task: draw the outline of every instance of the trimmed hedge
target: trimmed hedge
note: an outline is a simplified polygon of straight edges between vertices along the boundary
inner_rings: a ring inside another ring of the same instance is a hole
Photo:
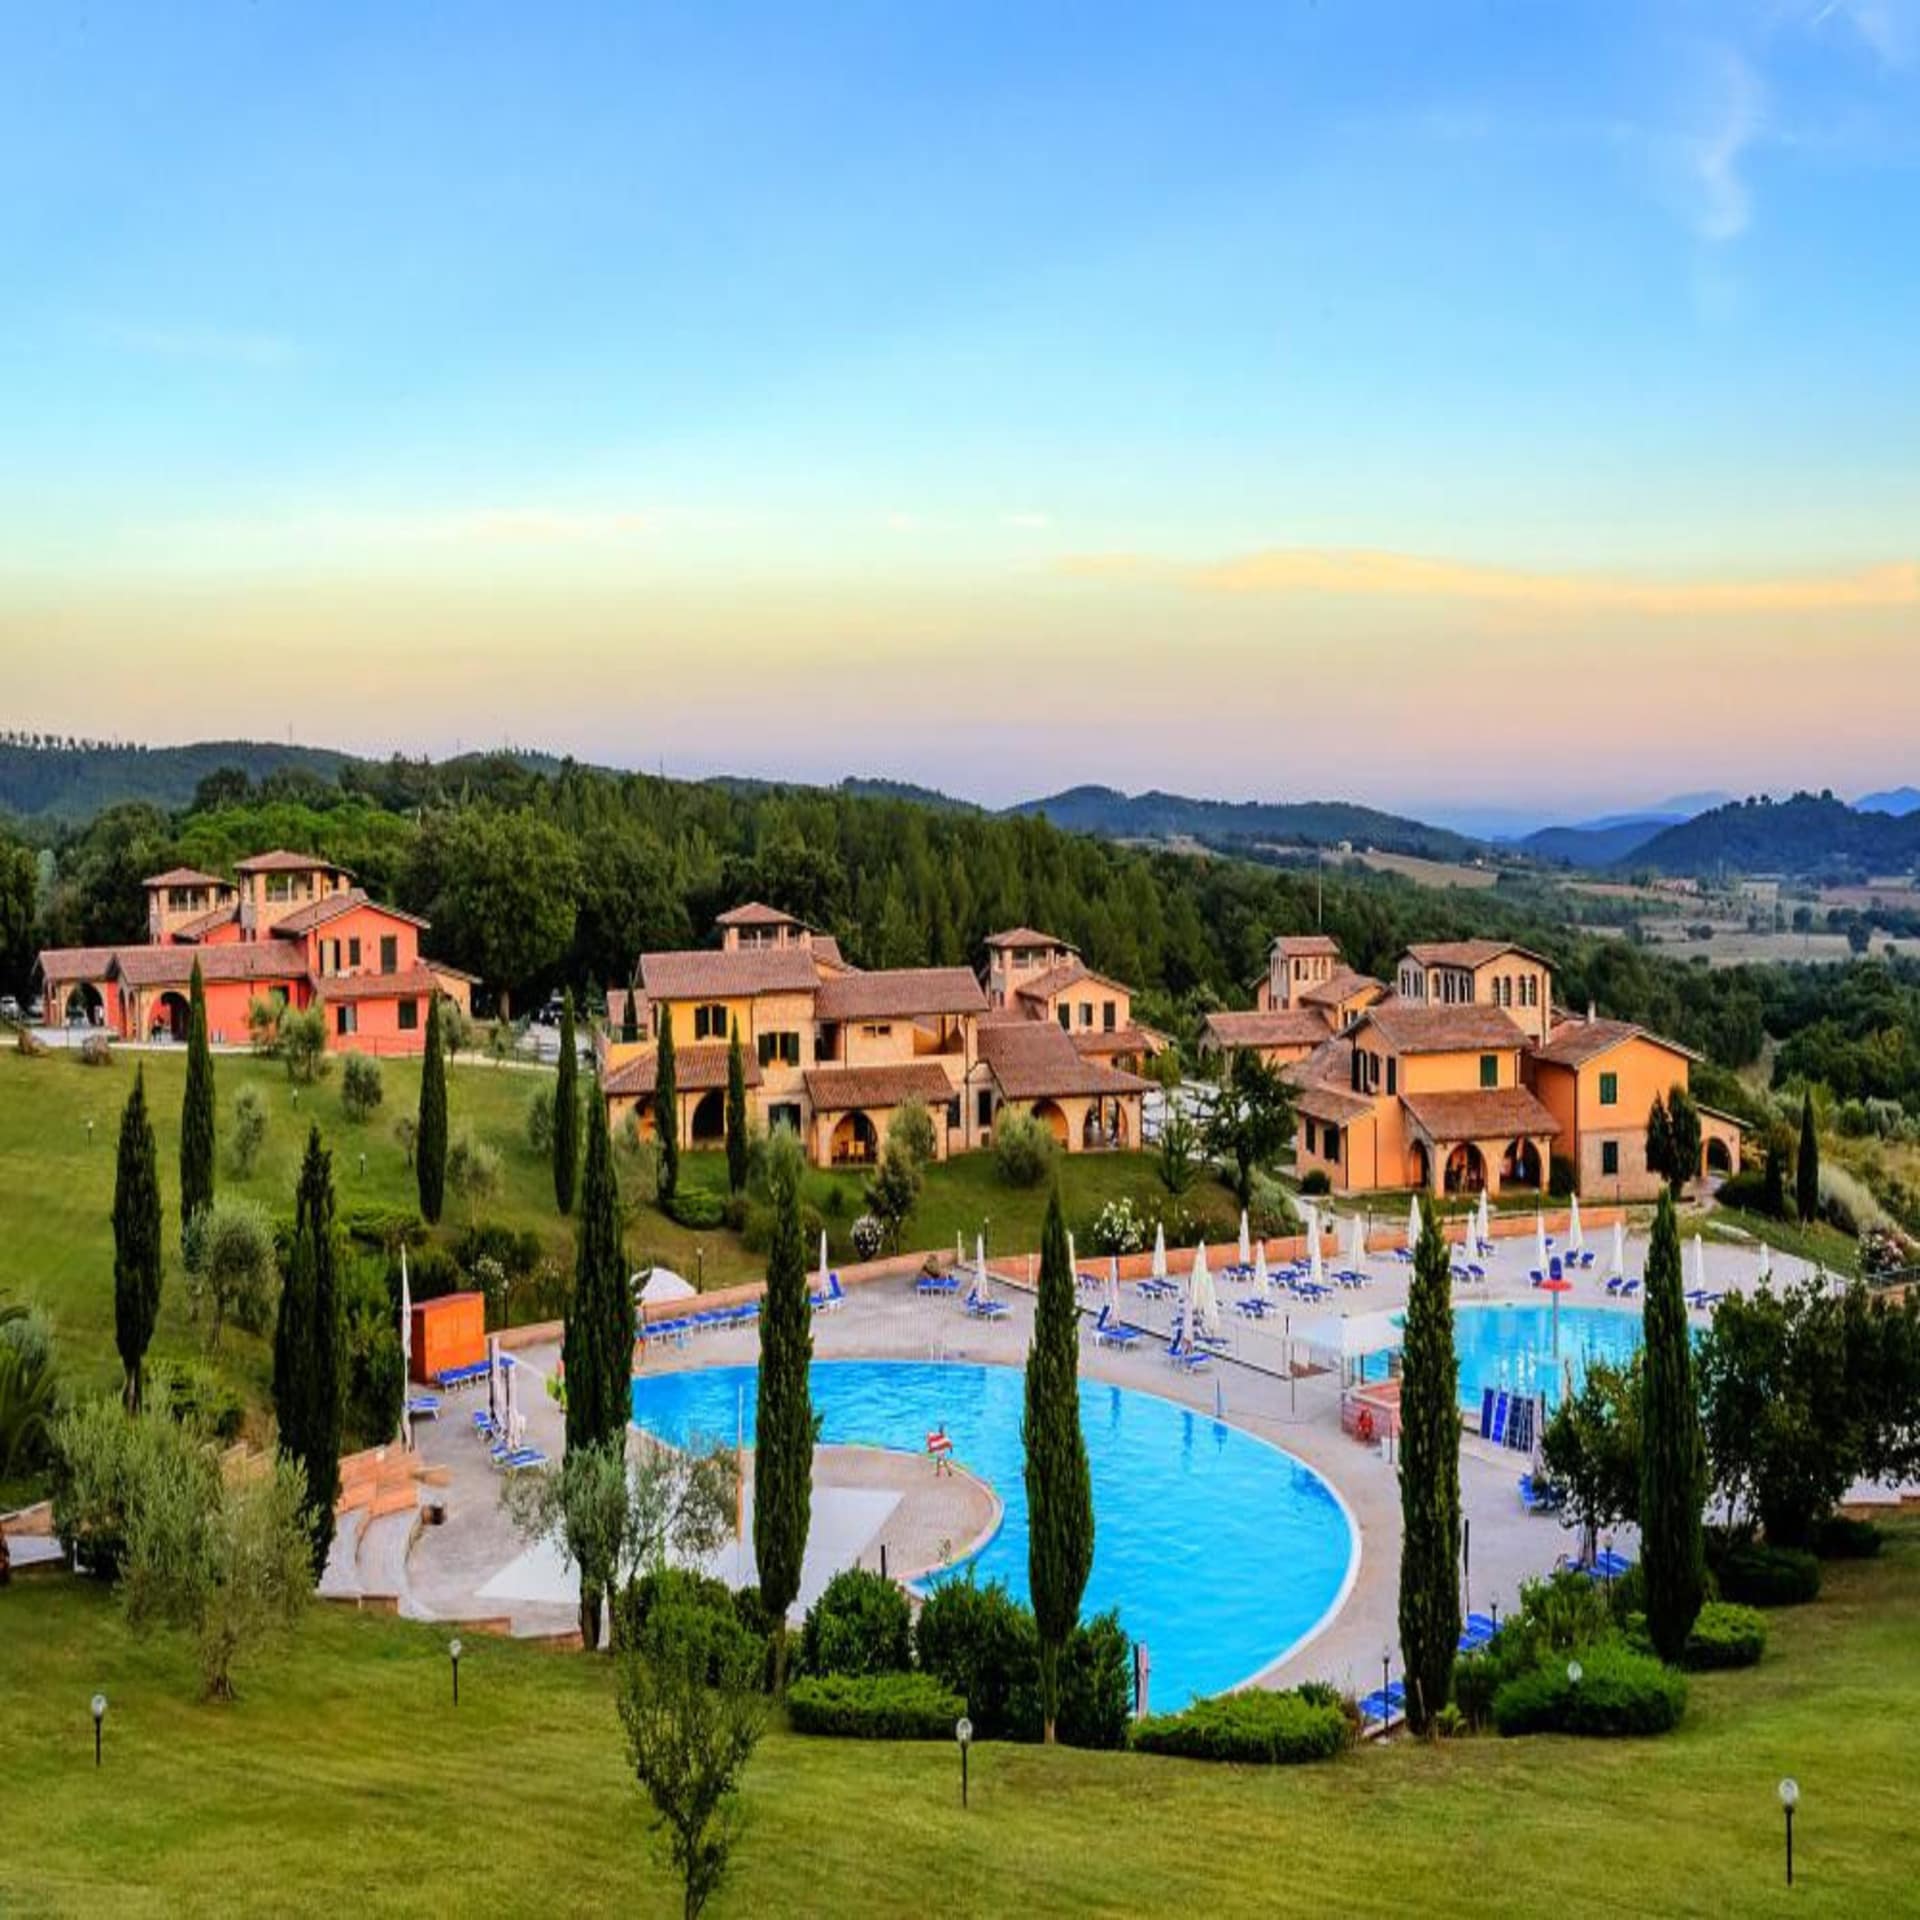
[[[1781,1607],[1809,1603],[1817,1597],[1822,1582],[1819,1562],[1811,1552],[1756,1544],[1739,1544],[1728,1549],[1720,1561],[1717,1571],[1722,1598],[1754,1607]]]
[[[797,1733],[844,1738],[888,1740],[951,1740],[965,1707],[959,1698],[930,1675],[914,1673],[885,1673],[855,1676],[841,1674],[797,1678],[788,1685],[787,1702],[791,1725]]]
[[[726,1222],[727,1196],[704,1188],[689,1188],[676,1191],[665,1209],[678,1225],[691,1230],[707,1231],[719,1229]]]
[[[1677,1725],[1685,1710],[1687,1691],[1685,1677],[1651,1657],[1616,1644],[1584,1648],[1576,1656],[1584,1670],[1577,1686],[1568,1678],[1568,1658],[1555,1653],[1541,1664],[1511,1678],[1498,1689],[1493,1702],[1493,1723],[1503,1737],[1555,1731],[1588,1737],[1618,1737],[1664,1733]]]
[[[1872,1521],[1835,1514],[1816,1524],[1813,1546],[1817,1557],[1824,1560],[1872,1559],[1880,1553],[1884,1537],[1880,1529]]]
[[[908,1670],[911,1665],[911,1611],[905,1594],[899,1586],[878,1572],[857,1568],[845,1568],[830,1579],[804,1620],[799,1650],[799,1671],[809,1675],[867,1675]]]
[[[1697,1670],[1744,1667],[1758,1664],[1764,1653],[1768,1629],[1762,1614],[1750,1607],[1722,1601],[1705,1603],[1696,1619],[1685,1648],[1684,1666]]]
[[[1131,1745],[1140,1752],[1205,1760],[1255,1764],[1294,1764],[1331,1759],[1350,1743],[1351,1724],[1343,1707],[1318,1688],[1310,1698],[1301,1693],[1252,1690],[1200,1700],[1179,1714],[1150,1716],[1133,1724]]]

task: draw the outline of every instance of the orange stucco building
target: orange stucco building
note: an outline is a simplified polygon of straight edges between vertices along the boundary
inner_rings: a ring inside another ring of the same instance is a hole
[[[834,941],[775,909],[751,902],[718,917],[719,947],[642,954],[631,987],[610,996],[607,1028],[597,1039],[610,1114],[652,1134],[660,1033],[670,1026],[675,1045],[676,1117],[683,1147],[719,1146],[724,1140],[727,1057],[732,1034],[741,1036],[750,1105],[762,1127],[790,1126],[818,1165],[861,1165],[874,1160],[893,1116],[910,1101],[923,1105],[933,1120],[938,1157],[990,1145],[997,1116],[1010,1109],[1032,1112],[1068,1152],[1137,1142],[1144,1081],[1112,1062],[1112,1056],[1154,1051],[1162,1041],[1132,1021],[1130,990],[1085,968],[1066,944],[1026,928],[988,941],[988,986],[961,966],[865,971],[848,965]]]
[[[344,868],[318,857],[277,850],[237,862],[232,883],[192,869],[174,869],[147,880],[149,939],[144,945],[44,950],[37,961],[50,1019],[87,1021],[124,1040],[185,1039],[191,971],[201,968],[210,1040],[218,1046],[248,1043],[252,1005],[278,997],[294,1009],[321,1007],[330,1050],[407,1055],[423,1050],[427,1010],[434,993],[445,993],[466,1008],[470,978],[451,969],[436,969],[419,951],[424,919],[372,901]]]

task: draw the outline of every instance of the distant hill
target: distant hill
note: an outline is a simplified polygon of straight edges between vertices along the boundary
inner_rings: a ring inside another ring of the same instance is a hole
[[[1897,817],[1904,817],[1920,810],[1920,789],[1912,785],[1902,786],[1860,796],[1854,803],[1855,809],[1861,812],[1875,812]]]
[[[914,783],[871,777],[848,777],[839,782],[837,790],[852,797],[901,801],[939,811],[973,813],[984,811],[977,804]]]
[[[1153,791],[1131,796],[1104,786],[1082,786],[1016,805],[1007,812],[1044,815],[1057,827],[1118,839],[1161,840],[1184,838],[1215,844],[1238,842],[1278,842],[1316,846],[1351,845],[1444,860],[1468,858],[1484,851],[1482,844],[1455,832],[1352,803],[1333,801],[1277,803],[1212,801]]]
[[[1667,828],[1681,823],[1685,815],[1618,816],[1577,825],[1545,828],[1528,835],[1517,843],[1519,849],[1536,858],[1581,869],[1601,869],[1619,864]]]
[[[1920,856],[1920,812],[1903,816],[1855,810],[1830,794],[1802,794],[1783,801],[1756,800],[1730,804],[1663,830],[1632,851],[1630,863],[1666,873],[1709,876],[1722,871],[1792,875],[1844,868],[1880,873],[1906,871]]]
[[[267,742],[228,740],[169,747],[110,744],[35,745],[15,737],[0,741],[0,812],[80,822],[112,805],[140,801],[171,811],[188,806],[201,779],[221,768],[239,768],[255,783],[277,770],[296,768],[331,784],[353,756],[331,749]]]

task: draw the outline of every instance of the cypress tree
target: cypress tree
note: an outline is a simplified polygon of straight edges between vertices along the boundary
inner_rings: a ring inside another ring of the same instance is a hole
[[[444,1046],[439,1011],[439,995],[430,997],[423,1062],[415,1148],[416,1180],[421,1213],[430,1224],[439,1222],[444,1202],[447,1146],[447,1106]]]
[[[130,1413],[142,1410],[144,1388],[144,1358],[155,1327],[162,1284],[161,1207],[155,1139],[144,1094],[144,1074],[141,1068],[123,1112],[119,1136],[113,1209],[115,1340],[124,1369],[124,1401]]]
[[[1702,1512],[1706,1489],[1706,1467],[1683,1290],[1681,1248],[1671,1194],[1662,1191],[1653,1227],[1646,1266],[1643,1318],[1643,1402],[1639,1513],[1648,1634],[1662,1659],[1672,1663],[1680,1659],[1706,1591]]]
[[[194,1215],[213,1201],[215,1180],[215,1097],[213,1064],[209,1044],[201,963],[196,958],[191,973],[188,1051],[180,1134],[180,1217],[183,1240]]]
[[[748,1116],[743,1052],[738,1024],[735,1020],[731,1029],[729,1048],[725,1116],[726,1148],[730,1192],[740,1193],[746,1185],[748,1154]]]
[[[556,1204],[561,1215],[572,1212],[578,1181],[579,1137],[579,1096],[574,1003],[570,989],[563,995],[552,1143],[552,1167]]]
[[[1796,1170],[1796,1206],[1801,1223],[1810,1223],[1817,1217],[1819,1200],[1819,1152],[1811,1096],[1809,1090],[1803,1096]]]
[[[622,1022],[621,1037],[623,1043],[635,1043],[640,1039],[637,1010],[638,990],[630,985],[627,992]]]
[[[1421,1228],[1406,1305],[1401,1392],[1400,1484],[1403,1536],[1398,1605],[1398,1625],[1406,1682],[1406,1713],[1412,1731],[1424,1733],[1447,1699],[1461,1627],[1458,1569],[1460,1552],[1459,1421],[1449,1250],[1430,1200],[1423,1197]]]
[[[620,1231],[619,1204],[605,1103],[595,1088],[587,1107],[586,1151],[575,1243],[575,1281],[563,1336],[563,1364],[566,1381],[566,1437],[569,1450],[624,1437],[630,1418],[634,1312]]]
[[[1022,1432],[1029,1517],[1029,1583],[1037,1630],[1044,1741],[1054,1742],[1060,1697],[1060,1661],[1067,1641],[1076,1626],[1095,1547],[1089,1462],[1079,1416],[1077,1304],[1057,1181],[1051,1193],[1043,1230],[1033,1337],[1026,1363]]]
[[[273,1387],[281,1451],[300,1468],[306,1484],[315,1578],[324,1571],[334,1530],[334,1505],[338,1496],[342,1414],[343,1320],[338,1274],[331,1161],[315,1126],[311,1128],[296,1193],[294,1232],[283,1282],[274,1339]]]
[[[800,1213],[798,1154],[776,1149],[769,1164],[775,1215],[760,1328],[754,1476],[754,1548],[762,1601],[775,1623],[775,1688],[784,1689],[787,1651],[787,1614],[796,1596],[810,1524],[814,1424],[810,1398],[811,1316]]]
[[[653,1105],[656,1137],[660,1151],[658,1188],[659,1198],[664,1203],[671,1202],[677,1190],[680,1150],[678,1137],[676,1067],[670,1008],[662,1008]]]

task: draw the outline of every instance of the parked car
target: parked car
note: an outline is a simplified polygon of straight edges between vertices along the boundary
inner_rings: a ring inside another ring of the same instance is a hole
[[[17,998],[12,995],[0,996],[0,1020],[17,1023],[22,1019],[22,1008]]]

